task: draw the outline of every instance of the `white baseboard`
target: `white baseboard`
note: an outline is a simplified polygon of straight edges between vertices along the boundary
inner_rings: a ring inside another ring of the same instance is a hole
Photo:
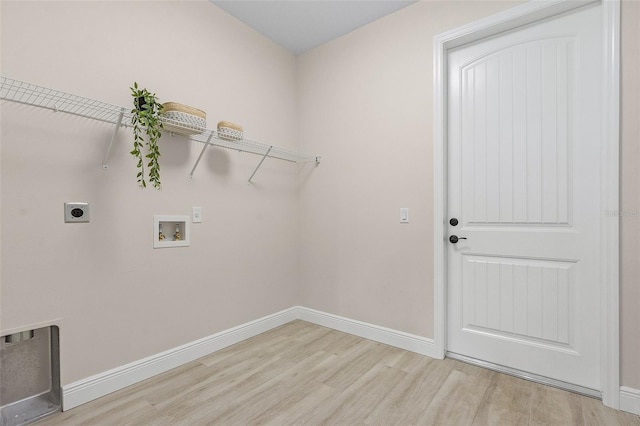
[[[189,343],[70,384],[63,387],[63,410],[68,410],[75,407],[207,355],[297,319],[302,320],[392,346],[435,358],[441,358],[432,339],[419,336],[299,306],[296,306]],[[640,390],[627,387],[620,387],[620,409],[627,412],[640,415]]]
[[[640,390],[622,386],[620,389],[620,410],[635,414],[640,416]]]
[[[423,337],[399,331],[376,325],[342,317],[335,315],[303,307],[297,307],[298,315],[299,319],[371,340],[417,353],[435,358],[442,358],[438,354],[433,339]]]
[[[160,353],[64,386],[62,390],[63,398],[63,410],[68,410],[75,407],[174,368],[219,350],[297,319],[297,308],[291,308],[215,334]]]
[[[299,319],[371,340],[439,359],[433,340],[387,328],[303,307],[297,306],[189,343],[70,384],[63,387],[63,410],[68,410],[169,370],[287,323],[294,320]]]

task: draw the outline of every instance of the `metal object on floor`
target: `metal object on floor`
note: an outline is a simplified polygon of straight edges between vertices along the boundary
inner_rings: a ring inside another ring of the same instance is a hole
[[[61,396],[59,358],[59,334],[58,327],[53,326],[31,330],[23,331],[4,336],[0,340],[0,426],[10,426],[27,425],[61,410]]]

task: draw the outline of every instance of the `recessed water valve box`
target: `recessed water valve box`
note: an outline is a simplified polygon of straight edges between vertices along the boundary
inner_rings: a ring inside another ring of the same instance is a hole
[[[89,222],[89,204],[84,202],[65,202],[65,206],[64,209],[65,213],[64,217],[66,223],[78,223]]]
[[[190,217],[182,215],[154,215],[154,234],[153,247],[156,248],[182,247],[186,247],[190,246]]]

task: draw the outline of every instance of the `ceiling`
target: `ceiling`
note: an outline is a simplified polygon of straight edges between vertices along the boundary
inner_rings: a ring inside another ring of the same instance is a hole
[[[292,53],[298,55],[407,6],[418,0],[211,0],[213,3]]]

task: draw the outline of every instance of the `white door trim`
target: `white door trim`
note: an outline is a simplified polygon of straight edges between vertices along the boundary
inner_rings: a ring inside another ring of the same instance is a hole
[[[601,237],[600,241],[601,263],[601,315],[603,319],[600,333],[601,349],[601,379],[603,404],[618,409],[620,404],[619,369],[619,221],[617,215],[619,207],[619,146],[620,58],[619,54],[620,8],[619,0],[602,0],[604,49],[603,53],[603,107],[607,114],[603,124],[601,167],[601,204],[604,210],[601,215]],[[443,359],[446,349],[446,297],[447,269],[446,265],[447,151],[447,56],[450,49],[572,10],[601,0],[555,0],[551,1],[532,1],[497,14],[438,35],[434,39],[434,240],[434,345],[439,356]]]

